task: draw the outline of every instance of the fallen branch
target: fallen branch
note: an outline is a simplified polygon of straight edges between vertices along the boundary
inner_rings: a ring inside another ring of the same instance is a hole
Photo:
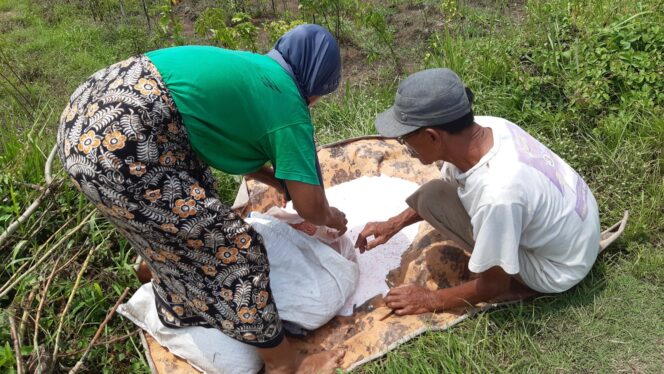
[[[52,199],[47,206],[43,209],[43,213],[39,215],[39,216],[35,221],[32,226],[26,229],[27,235],[27,239],[25,236],[20,239],[26,240],[34,237],[44,228],[46,219],[51,210],[55,204]]]
[[[19,327],[18,331],[19,337],[22,340],[25,333],[25,328],[29,314],[38,286],[38,284],[35,284],[32,289],[27,298],[28,299],[21,302],[21,308],[23,309],[23,313],[19,323]]]
[[[52,271],[48,278],[45,286],[41,293],[40,300],[38,308],[36,312],[35,323],[35,329],[33,337],[33,345],[37,353],[37,360],[40,361],[40,356],[36,348],[38,345],[38,336],[40,327],[39,322],[41,314],[46,298],[48,290],[56,273],[56,269],[60,259],[57,259],[54,266]]]
[[[132,332],[121,336],[117,336],[104,341],[97,342],[91,343],[85,348],[74,351],[59,354],[58,358],[59,357],[63,357],[74,356],[82,353],[95,347],[102,346],[118,342],[124,340],[133,336],[137,334],[141,331],[140,327]]]
[[[21,275],[26,267],[32,263],[32,261],[26,261],[17,269],[2,287],[0,287],[0,291],[4,291],[4,289],[9,283],[14,281],[16,277]],[[38,250],[39,252],[59,233],[67,227],[67,226],[75,217],[73,216],[55,232],[42,244]]]
[[[44,171],[46,184],[49,185],[53,182],[53,179],[51,174],[52,164],[56,154],[57,153],[58,145],[56,145],[58,144],[54,145],[49,155],[45,164],[45,169]]]
[[[37,209],[42,202],[54,189],[52,185],[49,185],[37,198],[23,213],[19,218],[10,224],[7,228],[0,236],[0,248],[4,245],[5,241],[13,234],[15,233],[21,224],[28,220],[28,219]]]
[[[103,240],[99,245],[95,246],[90,249],[86,258],[83,263],[79,272],[76,279],[71,292],[64,309],[61,314],[58,326],[56,330],[54,348],[52,356],[56,361],[59,348],[60,336],[64,322],[65,318],[80,284],[83,274],[86,271],[91,258],[94,253],[104,242]]]
[[[121,303],[129,292],[129,287],[126,287],[121,295],[113,307],[109,312],[104,320],[101,324],[79,360],[69,372],[69,374],[75,374],[80,368],[83,364],[84,360],[97,339],[101,334],[106,325],[110,320]]]
[[[56,273],[59,273],[68,266],[80,256],[84,251],[85,250],[80,250],[72,256],[71,257],[68,261],[63,264],[58,268],[57,267]]]
[[[30,183],[22,182],[17,182],[24,187],[43,192],[46,189],[42,186]]]
[[[10,331],[13,343],[16,360],[16,370],[17,374],[23,374],[23,359],[21,353],[21,344],[20,337],[17,330],[16,325],[14,318],[14,311],[11,311],[8,315],[10,326]]]
[[[12,281],[11,278],[0,290],[0,299],[3,297],[24,278],[37,268],[43,262],[66,240],[82,228],[86,224],[89,219],[96,211],[94,208],[82,221],[81,223],[71,230],[52,247],[29,269]],[[43,245],[39,248],[38,253],[45,246]]]
[[[45,166],[45,173],[46,185],[42,193],[37,198],[23,213],[19,218],[10,224],[7,228],[0,236],[0,249],[4,245],[5,241],[16,231],[21,224],[28,220],[28,219],[37,209],[43,200],[54,190],[53,185],[53,180],[51,173],[52,164],[57,150],[57,144],[51,151],[47,159]]]

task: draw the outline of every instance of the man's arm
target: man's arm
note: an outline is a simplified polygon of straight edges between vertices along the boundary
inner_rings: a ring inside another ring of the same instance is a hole
[[[419,314],[430,312],[441,312],[445,310],[474,305],[479,302],[486,302],[505,297],[517,291],[517,288],[527,288],[516,281],[499,266],[495,266],[479,274],[478,278],[454,287],[432,291],[413,284],[405,285],[391,289],[385,299],[387,306],[393,309],[397,315]]]
[[[370,250],[381,244],[385,243],[393,236],[405,227],[422,220],[415,210],[409,207],[401,213],[383,222],[371,222],[367,223],[362,231],[359,235],[355,244],[355,247],[360,249],[360,253]],[[373,240],[369,242],[366,239],[371,236],[375,236]]]

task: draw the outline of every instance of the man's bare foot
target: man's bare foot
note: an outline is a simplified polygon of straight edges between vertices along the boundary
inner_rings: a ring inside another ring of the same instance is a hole
[[[337,349],[335,350],[326,351],[310,355],[303,358],[296,372],[298,374],[328,374],[333,373],[340,365],[345,354],[344,350]]]
[[[510,284],[510,288],[508,292],[490,301],[490,302],[494,302],[499,303],[517,301],[524,300],[531,297],[539,295],[540,293],[536,291],[531,289],[513,277]]]

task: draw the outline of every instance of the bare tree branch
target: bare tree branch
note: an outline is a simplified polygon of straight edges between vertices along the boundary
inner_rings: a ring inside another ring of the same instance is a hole
[[[80,368],[83,364],[85,358],[97,339],[101,334],[106,325],[110,320],[113,316],[115,312],[126,296],[129,291],[129,287],[126,287],[121,295],[113,307],[109,312],[104,320],[99,327],[88,346],[79,360],[69,372],[69,374],[75,374]]]
[[[86,258],[83,263],[72,288],[71,292],[64,309],[61,314],[59,322],[56,330],[55,337],[54,349],[52,355],[53,359],[57,361],[57,357],[59,348],[60,336],[64,322],[65,318],[80,284],[82,278],[85,271],[86,271],[91,258],[94,253],[104,242],[103,240],[98,246],[94,246],[90,249]]]
[[[64,242],[72,236],[84,226],[88,221],[93,214],[96,213],[96,209],[93,209],[82,221],[81,223],[71,230],[64,236],[52,247],[34,264],[31,268],[24,272],[14,280],[10,279],[0,290],[0,298],[4,297],[10,290],[17,285],[20,281],[31,273],[43,262]],[[40,253],[44,246],[42,245],[38,251]]]
[[[137,334],[141,331],[139,327],[137,329],[130,333],[121,336],[117,336],[104,341],[96,342],[94,343],[90,343],[88,347],[74,351],[59,354],[59,357],[75,356],[84,352],[90,350],[95,347],[107,345],[121,341],[131,337]]]
[[[23,359],[21,353],[21,344],[20,337],[17,330],[16,325],[14,318],[14,311],[12,310],[8,315],[10,326],[10,330],[14,348],[16,360],[16,368],[17,374],[23,374]]]

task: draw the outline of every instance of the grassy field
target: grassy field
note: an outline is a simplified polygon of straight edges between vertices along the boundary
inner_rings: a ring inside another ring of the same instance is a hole
[[[110,309],[127,286],[132,292],[140,285],[132,270],[134,255],[125,241],[73,190],[56,160],[53,170],[54,182],[45,191],[44,163],[54,143],[58,119],[72,90],[94,71],[131,55],[175,44],[211,44],[266,52],[276,35],[300,21],[324,23],[339,38],[344,53],[343,86],[312,109],[319,144],[374,132],[373,117],[391,104],[398,80],[421,68],[445,66],[455,69],[476,94],[476,113],[505,117],[519,124],[559,154],[582,174],[598,199],[604,227],[618,220],[627,209],[632,216],[623,237],[601,255],[593,271],[582,283],[567,292],[489,311],[442,333],[427,333],[359,370],[366,373],[513,372],[599,372],[664,373],[664,157],[664,4],[658,0],[553,0],[549,1],[397,0],[370,3],[351,0],[317,0],[299,1],[257,1],[57,0],[0,0],[0,230],[6,230],[36,198],[45,195],[36,211],[0,244],[0,372],[13,373],[21,361],[24,372],[44,371],[67,372],[78,361]],[[149,372],[134,325],[116,315],[106,326],[85,359],[82,373]],[[219,174],[224,199],[232,200],[236,178]],[[20,337],[21,360],[17,360],[13,335]]]

